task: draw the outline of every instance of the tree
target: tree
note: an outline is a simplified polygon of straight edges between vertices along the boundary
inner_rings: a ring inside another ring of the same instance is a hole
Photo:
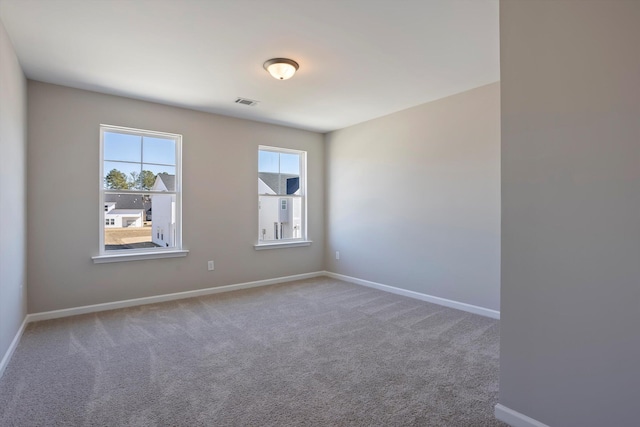
[[[108,189],[115,189],[130,190],[134,189],[145,190],[150,190],[153,186],[155,182],[156,176],[152,171],[144,170],[140,173],[133,171],[128,175],[116,169],[112,169],[105,177],[105,184]]]
[[[134,171],[130,172],[127,178],[128,186],[129,189],[150,190],[155,182],[156,175],[152,171],[144,170],[140,173]]]
[[[141,189],[146,190],[150,190],[153,186],[155,182],[156,178],[156,175],[152,172],[147,170],[143,170],[139,176]]]
[[[130,172],[130,176],[128,180],[129,189],[138,189],[139,187],[139,173],[135,171],[131,171],[133,172]]]
[[[130,182],[128,180],[126,174],[116,169],[112,169],[105,177],[105,183],[108,189],[122,189],[126,190],[131,188]]]

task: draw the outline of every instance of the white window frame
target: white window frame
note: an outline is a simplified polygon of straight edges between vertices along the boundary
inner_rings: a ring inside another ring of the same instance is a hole
[[[182,247],[182,135],[102,124],[100,124],[100,150],[99,175],[99,195],[100,199],[99,208],[99,254],[92,257],[94,263],[105,263],[162,258],[182,257],[188,255],[188,251]],[[160,194],[176,194],[176,243],[175,247],[165,248],[160,247],[154,248],[128,249],[106,251],[104,243],[105,221],[105,194],[138,194],[149,195],[158,194],[158,192],[143,190],[114,190],[106,189],[104,185],[104,132],[112,132],[147,137],[157,137],[175,140],[176,150],[175,181],[175,192],[164,192]]]
[[[308,240],[307,202],[308,198],[307,183],[307,151],[279,147],[260,145],[256,153],[259,157],[259,151],[266,151],[289,154],[296,154],[300,156],[300,195],[288,195],[285,197],[301,198],[301,237],[275,240],[263,241],[258,238],[253,247],[257,250],[294,247],[311,245],[312,241]],[[258,209],[256,211],[258,216],[257,221],[257,234],[259,237],[260,229],[260,196],[266,195],[257,194]],[[259,177],[259,165],[256,161],[257,171],[256,175]],[[283,195],[275,195],[272,197],[283,197]]]

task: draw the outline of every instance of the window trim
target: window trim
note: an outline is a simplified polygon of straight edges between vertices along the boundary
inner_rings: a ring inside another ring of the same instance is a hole
[[[183,249],[181,250],[168,250],[144,253],[140,253],[114,254],[100,255],[92,257],[94,264],[120,262],[153,259],[167,258],[182,257],[186,256],[190,251]],[[125,251],[123,250],[118,252]]]
[[[257,250],[276,249],[307,246],[310,246],[313,242],[309,240],[296,240],[288,239],[291,241],[281,241],[283,242],[270,241],[267,243],[258,243],[254,244],[254,249]]]
[[[308,246],[313,242],[308,239],[308,211],[307,207],[308,199],[307,176],[307,151],[281,147],[259,145],[257,151],[258,157],[260,151],[270,151],[270,152],[295,154],[300,155],[300,180],[301,182],[299,195],[275,195],[272,197],[293,197],[302,199],[301,207],[302,211],[301,216],[301,229],[302,227],[301,237],[263,241],[258,237],[254,245],[255,250],[285,248],[303,246]],[[260,229],[260,211],[259,202],[261,194],[257,194],[257,199],[258,205],[256,211],[258,217],[256,222],[258,226],[256,231],[259,236]],[[257,177],[259,177],[259,159],[257,162]]]
[[[94,263],[106,263],[135,260],[186,256],[189,251],[184,249],[182,241],[182,135],[178,134],[140,129],[104,124],[100,124],[100,147],[98,184],[100,201],[99,206],[99,254],[91,257]],[[105,195],[109,193],[134,194],[159,194],[155,192],[146,190],[110,190],[104,188],[104,132],[112,132],[147,137],[153,137],[170,138],[174,140],[176,145],[175,178],[175,191],[169,193],[176,195],[176,246],[165,248],[159,247],[155,248],[125,249],[114,251],[106,251],[104,242],[105,222]]]

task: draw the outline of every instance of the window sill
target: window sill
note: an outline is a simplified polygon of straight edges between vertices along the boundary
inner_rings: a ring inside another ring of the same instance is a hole
[[[172,250],[168,251],[164,251],[141,253],[114,254],[93,256],[92,259],[95,264],[102,263],[109,263],[141,260],[166,258],[185,257],[190,252],[187,250]]]
[[[278,242],[264,243],[258,243],[254,245],[254,249],[257,250],[275,249],[284,248],[296,247],[307,246],[311,245],[312,241],[308,240],[301,241]]]

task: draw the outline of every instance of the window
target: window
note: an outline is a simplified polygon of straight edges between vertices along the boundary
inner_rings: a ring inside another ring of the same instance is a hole
[[[258,242],[255,249],[272,247],[308,245],[306,225],[306,152],[272,147],[260,146],[258,152]]]
[[[99,255],[94,257],[94,262],[106,262],[187,255],[181,244],[181,135],[102,125],[100,129],[101,158],[100,165],[100,212],[101,218]],[[162,230],[156,237],[152,230]]]

